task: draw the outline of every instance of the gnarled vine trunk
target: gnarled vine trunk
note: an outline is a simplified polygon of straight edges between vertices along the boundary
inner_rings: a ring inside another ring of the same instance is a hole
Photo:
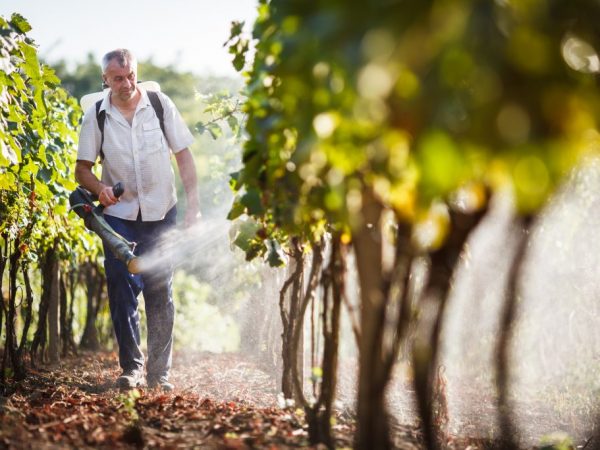
[[[283,327],[282,338],[282,392],[285,399],[297,399],[294,388],[294,368],[300,363],[301,353],[298,349],[293,349],[292,343],[295,330],[300,328],[298,315],[302,294],[304,263],[303,251],[297,238],[291,238],[291,253],[292,263],[290,264],[291,274],[284,284],[280,292],[280,313]],[[288,296],[288,291],[291,286],[291,290]]]
[[[345,248],[341,243],[339,235],[334,235],[331,240],[331,254],[328,266],[323,271],[322,277],[323,291],[322,329],[323,343],[323,350],[321,367],[322,371],[319,393],[316,403],[312,405],[305,403],[305,410],[309,427],[309,440],[312,445],[323,443],[329,448],[334,449],[334,443],[331,426],[332,410],[337,381],[338,354],[339,346],[340,315],[345,286],[346,261]],[[305,302],[302,314],[303,319],[307,301]]]
[[[411,243],[412,225],[396,218],[396,229],[393,260],[389,267],[384,267],[383,254],[384,237],[381,230],[384,214],[389,213],[373,197],[369,191],[363,193],[364,206],[363,211],[364,223],[360,229],[354,230],[353,239],[361,296],[360,330],[356,333],[359,337],[359,387],[357,409],[358,420],[355,447],[359,449],[384,449],[391,448],[391,439],[388,421],[389,417],[385,403],[385,390],[390,380],[394,364],[398,356],[401,345],[406,336],[411,317],[411,305],[410,272],[414,253]]]
[[[38,361],[45,362],[45,357],[44,352],[47,339],[47,320],[51,294],[54,262],[57,258],[55,248],[49,248],[46,252],[41,264],[42,280],[42,291],[38,315],[38,323],[31,347],[32,364]]]
[[[356,256],[356,262],[360,287],[361,306],[360,323],[358,394],[357,407],[357,433],[355,447],[360,450],[381,450],[391,448],[387,408],[384,399],[384,392],[386,385],[383,349],[384,324],[386,305],[383,289],[385,283],[382,262],[382,238],[379,226],[383,208],[377,201],[369,200],[367,195],[363,195],[363,225],[353,233],[353,245]]]
[[[51,274],[51,282],[47,320],[48,320],[48,355],[50,363],[57,363],[60,359],[60,326],[59,322],[60,300],[60,275],[59,262],[57,258],[53,258],[50,266]]]
[[[26,372],[24,363],[18,351],[16,331],[15,325],[17,308],[16,304],[17,300],[17,276],[20,266],[19,262],[22,255],[20,239],[16,238],[12,244],[13,248],[9,258],[9,290],[8,307],[6,319],[6,326],[5,353],[3,363],[3,370],[6,366],[7,360],[7,355],[10,360],[15,379],[20,380],[26,377]]]
[[[496,379],[498,395],[498,415],[500,431],[500,445],[505,449],[509,450],[518,449],[518,441],[517,430],[512,420],[511,409],[509,401],[509,369],[510,343],[512,335],[513,323],[516,317],[518,285],[529,242],[529,233],[533,220],[533,216],[528,215],[521,218],[518,222],[519,238],[508,276],[506,296],[501,318],[499,335],[496,348]]]
[[[414,374],[414,385],[417,398],[417,402],[426,444],[429,449],[439,449],[439,438],[434,415],[434,398],[436,390],[436,381],[439,377],[438,358],[444,314],[451,286],[451,280],[454,273],[462,251],[470,233],[474,230],[486,213],[488,209],[482,209],[473,213],[464,213],[454,210],[450,210],[450,235],[443,246],[430,254],[430,268],[427,281],[423,289],[419,303],[422,314],[430,310],[431,314],[430,320],[422,319],[417,325],[417,333],[413,345],[412,358]],[[430,314],[423,314],[426,318]],[[440,401],[444,403],[443,397]]]
[[[79,275],[79,270],[72,269],[64,272],[60,278],[60,328],[61,350],[61,355],[65,356],[71,352],[76,353],[77,348],[73,334],[74,310],[74,301],[75,297],[76,281]]]
[[[102,291],[104,287],[104,280],[96,264],[89,262],[82,267],[83,277],[85,281],[87,306],[86,311],[86,316],[84,330],[79,344],[81,348],[92,350],[97,350],[101,348],[96,325],[96,321],[101,304],[102,295]]]

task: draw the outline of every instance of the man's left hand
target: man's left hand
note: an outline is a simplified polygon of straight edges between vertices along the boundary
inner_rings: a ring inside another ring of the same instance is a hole
[[[176,159],[179,171],[184,187],[186,193],[187,207],[184,220],[184,224],[186,228],[191,226],[198,222],[200,215],[198,197],[198,184],[196,170],[192,154],[188,148],[185,148],[174,154]]]
[[[200,220],[201,216],[199,209],[197,207],[195,208],[187,208],[184,219],[184,224],[185,228],[188,228],[196,224]]]

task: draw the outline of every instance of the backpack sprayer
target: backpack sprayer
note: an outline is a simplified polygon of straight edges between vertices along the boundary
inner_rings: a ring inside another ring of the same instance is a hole
[[[124,237],[115,232],[103,217],[104,205],[95,205],[94,202],[99,198],[80,186],[79,186],[69,195],[69,201],[72,210],[83,219],[86,227],[98,235],[117,258],[125,264],[130,273],[136,274],[141,270],[137,255],[136,257],[133,252],[137,243],[127,241]],[[123,194],[124,190],[122,183],[120,182],[113,186],[113,194],[118,198]]]

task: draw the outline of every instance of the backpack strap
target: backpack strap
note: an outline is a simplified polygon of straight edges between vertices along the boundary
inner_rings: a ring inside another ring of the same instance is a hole
[[[106,117],[106,113],[105,110],[99,111],[103,100],[100,100],[95,103],[96,115],[98,127],[101,133],[101,137],[100,152],[99,150],[101,160],[104,160],[103,144],[104,138],[104,125]]]
[[[164,125],[164,111],[163,106],[156,91],[147,91],[148,97],[152,106],[154,109],[157,116],[159,120],[161,130],[166,137]]]
[[[166,138],[164,123],[164,111],[163,106],[156,91],[147,91],[148,97],[158,119],[163,134]],[[104,127],[106,116],[105,110],[100,110],[101,105],[104,100],[100,100],[95,103],[96,115],[98,127],[101,133],[100,156],[101,160],[105,159],[104,158],[104,153],[102,148],[104,140]]]

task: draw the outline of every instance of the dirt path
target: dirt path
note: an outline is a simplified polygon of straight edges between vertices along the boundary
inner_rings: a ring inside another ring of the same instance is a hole
[[[273,449],[309,448],[307,427],[303,412],[297,408],[279,408],[278,391],[274,377],[266,373],[253,361],[239,354],[211,354],[175,355],[171,380],[177,386],[174,392],[168,394],[144,388],[123,393],[113,386],[119,371],[115,353],[83,353],[63,360],[57,367],[46,367],[33,371],[27,381],[13,385],[4,397],[0,397],[0,449],[126,448]],[[423,448],[406,389],[397,389],[395,395],[390,395],[392,403],[397,403],[405,409],[407,417],[398,416],[391,422],[393,444],[398,449],[419,450]],[[355,429],[351,404],[353,399],[340,397],[336,404],[341,406],[335,417],[334,432],[337,448],[351,448]],[[482,449],[482,445],[473,440],[448,437],[444,447],[448,449]],[[351,391],[352,377],[341,376],[340,387],[348,396]],[[402,391],[402,399],[394,398]]]
[[[167,394],[142,388],[136,391],[122,392],[114,388],[114,381],[119,373],[115,355],[110,353],[88,353],[64,360],[57,368],[35,370],[28,380],[15,386],[7,396],[0,398],[0,448],[31,449],[84,448],[192,448],[225,449],[266,448],[308,448],[306,426],[303,415],[299,410],[278,408],[276,382],[254,364],[237,355],[203,354],[185,358],[175,357],[172,380],[177,386],[174,392]],[[350,447],[353,430],[352,425],[339,418],[335,427],[338,447]]]

